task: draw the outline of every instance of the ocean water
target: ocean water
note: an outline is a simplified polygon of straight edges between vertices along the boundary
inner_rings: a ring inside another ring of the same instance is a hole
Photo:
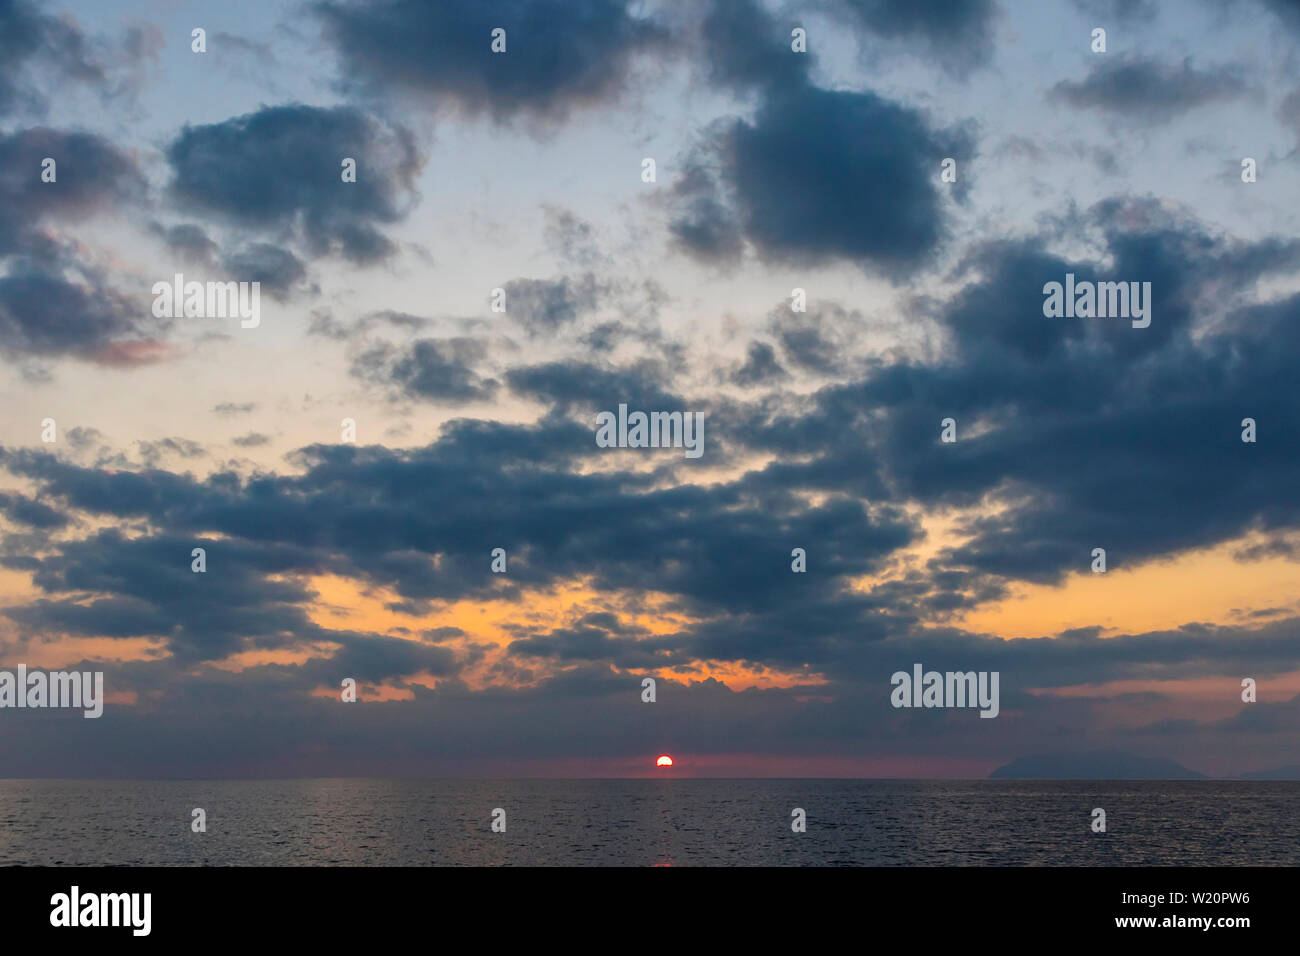
[[[483,780],[339,779],[264,781],[118,781],[0,780],[0,865],[23,865],[486,866],[823,865],[1300,865],[1300,782],[698,780],[660,779],[639,780]],[[791,810],[799,806],[807,813],[807,833],[791,832]],[[1090,832],[1091,810],[1105,809],[1108,833]],[[191,810],[206,809],[207,833],[191,833]],[[506,833],[490,831],[493,808],[506,810]]]

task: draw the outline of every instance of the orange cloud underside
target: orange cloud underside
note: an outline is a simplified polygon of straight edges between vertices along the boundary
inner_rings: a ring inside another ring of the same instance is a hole
[[[1279,608],[1282,614],[1296,613],[1297,563],[1279,557],[1246,563],[1233,559],[1233,553],[1254,542],[1250,538],[1225,543],[1210,549],[1129,568],[1113,566],[1104,574],[1089,571],[1090,555],[1081,555],[1082,572],[1072,575],[1060,586],[1016,585],[1008,598],[997,604],[974,609],[958,619],[962,627],[1007,638],[1045,636],[1073,628],[1100,626],[1114,633],[1132,633],[1175,628],[1191,622],[1241,625],[1251,623],[1249,611]]]
[[[618,607],[621,621],[652,636],[675,633],[691,622],[670,609],[671,596],[652,592],[616,596],[592,590],[586,581],[563,582],[550,591],[530,591],[518,601],[497,600],[452,602],[426,616],[413,617],[384,607],[400,598],[388,589],[368,587],[355,580],[323,575],[308,582],[321,595],[309,613],[313,622],[324,628],[367,630],[418,641],[420,631],[444,627],[459,627],[466,635],[438,642],[452,649],[466,649],[472,644],[491,648],[485,660],[461,677],[474,689],[502,683],[500,675],[488,672],[504,655],[505,648],[519,637],[509,628],[526,626],[544,633],[549,629],[567,626],[586,613]],[[686,680],[702,680],[711,676],[738,690],[750,687],[784,687],[825,683],[819,674],[785,673],[773,669],[716,662],[694,662],[687,668],[666,667],[653,669],[661,676]],[[537,682],[557,668],[553,662],[532,659],[527,663]]]
[[[1113,564],[1106,575],[1089,572],[1089,554],[1080,555],[1080,570],[1058,586],[1015,585],[1009,598],[965,612],[953,622],[972,631],[1007,638],[1049,636],[1071,628],[1101,626],[1108,636],[1174,628],[1193,622],[1248,626],[1269,619],[1254,612],[1283,616],[1296,613],[1296,563],[1279,557],[1242,563],[1233,554],[1260,541],[1249,536],[1217,547],[1132,567]],[[396,593],[351,579],[326,574],[304,580],[318,594],[306,613],[321,628],[377,633],[420,642],[420,631],[456,627],[464,634],[438,642],[454,651],[484,653],[460,677],[472,688],[540,682],[568,665],[547,659],[516,659],[532,676],[497,670],[511,641],[573,624],[585,613],[614,610],[624,624],[650,637],[688,630],[693,622],[674,609],[672,596],[655,592],[602,593],[582,578],[507,600],[459,601],[437,605],[427,614],[412,616],[385,607],[402,599]],[[59,667],[81,660],[127,661],[155,659],[166,654],[162,638],[114,638],[47,635],[21,643],[12,624],[0,618],[0,640],[10,645],[8,656],[38,667]],[[1109,697],[1152,690],[1166,696],[1160,715],[1195,707],[1188,715],[1203,720],[1232,713],[1235,694],[1225,696],[1221,685],[1251,674],[1184,681],[1129,681],[1040,691],[1060,696]],[[827,683],[823,676],[807,669],[780,669],[718,661],[665,661],[647,672],[685,682],[713,678],[733,689],[817,687]],[[922,567],[927,560],[962,540],[959,530],[962,515],[919,515],[928,534],[921,543],[896,558],[882,575],[858,580],[854,586],[868,592],[878,583]],[[337,646],[327,641],[295,648],[241,651],[213,665],[234,672],[265,665],[291,665],[333,654]],[[43,597],[25,572],[0,571],[0,606],[20,604]],[[400,686],[369,687],[366,700],[409,699],[411,691]],[[1300,693],[1300,675],[1270,679],[1272,695]],[[412,675],[407,681],[433,688],[439,680],[429,675]],[[337,696],[337,688],[321,688],[317,693]],[[1135,702],[1123,705],[1138,710],[1149,705]]]

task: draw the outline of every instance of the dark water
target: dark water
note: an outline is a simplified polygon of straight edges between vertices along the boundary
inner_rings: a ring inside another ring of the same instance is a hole
[[[1300,865],[1300,782],[1088,782],[795,780],[325,780],[271,781],[0,781],[0,864],[61,865],[983,865]],[[807,833],[792,833],[790,812],[795,806],[807,810]],[[1090,832],[1092,808],[1106,810],[1108,833]],[[207,810],[207,833],[191,833],[191,810]],[[506,833],[490,831],[492,810],[506,809]]]

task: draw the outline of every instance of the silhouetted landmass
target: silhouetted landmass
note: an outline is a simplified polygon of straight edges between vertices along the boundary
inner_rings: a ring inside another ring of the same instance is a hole
[[[1144,757],[1129,753],[1112,751],[1092,751],[1075,753],[1034,755],[1018,758],[994,770],[989,779],[1107,779],[1118,780],[1139,779],[1143,780],[1208,779],[1205,775],[1189,769],[1170,759],[1154,757]]]

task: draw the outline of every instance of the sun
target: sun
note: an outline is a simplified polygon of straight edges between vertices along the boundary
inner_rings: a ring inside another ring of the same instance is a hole
[[[665,754],[658,757],[656,761],[656,767],[669,767],[673,766],[673,758],[670,756]]]

